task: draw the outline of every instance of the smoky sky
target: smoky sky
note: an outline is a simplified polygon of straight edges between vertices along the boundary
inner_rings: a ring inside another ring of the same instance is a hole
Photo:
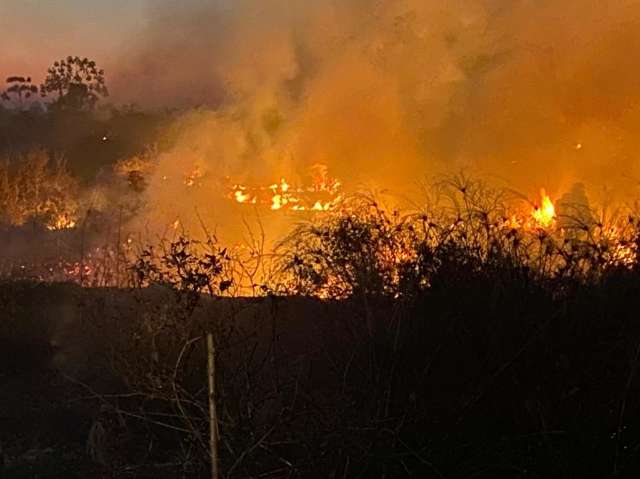
[[[557,197],[577,180],[585,183],[591,195],[635,191],[640,180],[638,129],[640,125],[640,64],[633,55],[640,48],[640,3],[636,1],[554,0],[243,0],[159,0],[127,6],[130,2],[24,2],[51,12],[56,4],[63,13],[47,24],[41,13],[32,18],[22,12],[20,26],[2,19],[2,28],[13,32],[12,42],[31,28],[42,30],[37,42],[46,46],[41,53],[33,42],[15,49],[9,58],[15,65],[26,57],[43,58],[82,46],[104,59],[113,101],[151,108],[180,107],[186,114],[178,121],[184,140],[159,163],[177,178],[197,163],[204,171],[258,178],[297,174],[316,163],[328,163],[335,174],[354,183],[372,180],[399,189],[423,175],[468,168],[528,194],[544,187]],[[96,37],[95,42],[83,42],[89,29]],[[0,11],[5,17],[11,8],[2,0]],[[15,43],[1,48],[4,57]],[[54,32],[45,43],[42,32]]]
[[[633,55],[640,45],[640,5],[637,1],[552,0],[358,0],[293,2],[281,0],[240,0],[232,2],[156,2],[147,11],[147,23],[120,57],[111,78],[115,97],[149,106],[177,105],[186,109],[179,123],[184,135],[175,150],[161,157],[158,176],[181,178],[196,165],[211,181],[220,176],[242,177],[248,181],[274,181],[281,175],[297,179],[315,163],[324,163],[347,184],[371,183],[401,192],[420,177],[467,169],[532,197],[543,187],[557,199],[577,181],[584,183],[590,196],[600,199],[636,191],[640,181],[637,130],[640,125],[640,68]],[[152,184],[150,194],[159,208],[167,183]],[[193,191],[193,204],[204,205],[213,186]],[[167,209],[177,209],[168,195]]]

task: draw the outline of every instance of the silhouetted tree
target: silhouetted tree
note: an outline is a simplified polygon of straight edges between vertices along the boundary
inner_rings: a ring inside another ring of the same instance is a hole
[[[33,85],[30,77],[14,76],[6,78],[7,88],[0,94],[0,98],[4,101],[13,103],[18,109],[23,109],[25,101],[31,98],[31,96],[38,93],[38,89],[36,85]]]
[[[68,56],[67,58],[55,62],[48,70],[47,76],[40,88],[41,95],[57,94],[57,98],[53,104],[57,108],[77,110],[92,110],[100,98],[108,96],[108,89],[105,82],[104,70],[98,68],[95,62],[86,58]]]

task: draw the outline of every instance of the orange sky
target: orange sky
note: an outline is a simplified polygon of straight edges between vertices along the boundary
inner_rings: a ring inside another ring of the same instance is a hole
[[[122,51],[133,32],[144,27],[145,10],[146,0],[23,0],[11,2],[7,0],[0,0],[0,30],[2,37],[0,44],[0,80],[10,75],[32,75],[35,81],[40,81],[49,65],[57,59],[71,55],[85,56],[93,58],[107,69],[112,55],[117,51]]]

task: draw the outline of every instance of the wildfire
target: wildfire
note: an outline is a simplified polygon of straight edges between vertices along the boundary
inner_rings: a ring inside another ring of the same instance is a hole
[[[191,187],[195,185],[196,185],[197,181],[204,176],[204,174],[199,167],[196,166],[191,172],[186,175],[185,174],[184,183],[185,185]]]
[[[255,198],[252,198],[250,195],[243,193],[244,187],[237,187],[240,189],[236,189],[233,194],[234,194],[235,200],[239,203],[244,203],[249,201],[255,203]]]
[[[284,176],[278,182],[265,186],[254,187],[241,184],[234,184],[230,189],[229,197],[238,203],[242,204],[263,205],[274,211],[282,210],[299,212],[306,211],[324,212],[334,210],[342,198],[340,193],[341,183],[337,180],[329,176],[327,167],[323,165],[314,165],[311,169],[312,184],[305,186],[292,186]]]
[[[76,221],[67,214],[62,214],[54,218],[49,224],[45,225],[48,230],[53,231],[68,229],[74,228],[77,224]]]
[[[603,236],[609,244],[610,250],[610,263],[630,267],[636,264],[638,257],[637,244],[632,235],[627,231],[615,225],[614,225],[603,231]]]
[[[278,210],[290,203],[296,203],[300,200],[295,197],[290,193],[288,193],[290,186],[283,177],[281,178],[280,183],[270,185],[269,188],[272,191],[273,195],[271,199],[271,210]]]
[[[554,205],[550,198],[546,193],[544,189],[541,189],[541,204],[535,206],[531,214],[536,226],[546,228],[551,226],[555,223],[556,214]]]

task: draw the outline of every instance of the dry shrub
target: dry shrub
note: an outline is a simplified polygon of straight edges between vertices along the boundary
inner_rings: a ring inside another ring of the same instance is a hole
[[[63,157],[52,157],[43,150],[32,150],[14,161],[5,160],[0,166],[0,215],[5,225],[22,225],[30,221],[45,227],[52,228],[64,227],[77,220],[78,210],[78,185],[76,181],[70,174]]]
[[[431,191],[437,199],[421,212],[404,214],[385,207],[372,196],[360,195],[349,198],[336,213],[299,226],[279,244],[280,277],[278,287],[287,294],[313,295],[322,298],[345,298],[353,296],[400,298],[414,297],[439,283],[445,285],[470,276],[491,277],[524,273],[542,284],[557,286],[563,281],[583,284],[599,280],[618,269],[632,269],[636,268],[639,233],[636,215],[622,213],[589,223],[577,217],[561,216],[552,227],[541,227],[530,221],[515,200],[523,201],[509,192],[492,189],[481,182],[458,176],[436,184]],[[592,210],[589,217],[603,217]]]

